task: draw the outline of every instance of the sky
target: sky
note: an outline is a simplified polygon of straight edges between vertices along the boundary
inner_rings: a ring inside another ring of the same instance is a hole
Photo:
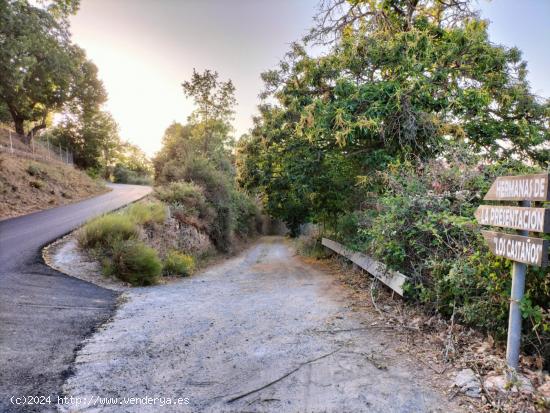
[[[249,130],[259,100],[258,95],[263,86],[259,74],[274,67],[288,50],[290,43],[302,37],[312,25],[318,0],[81,0],[81,7],[77,15],[71,18],[71,29],[74,41],[86,50],[88,56],[96,64],[109,96],[106,106],[118,123],[121,137],[139,146],[150,156],[160,149],[163,132],[173,121],[184,122],[193,109],[193,102],[184,96],[180,83],[190,78],[194,67],[200,71],[208,68],[218,71],[221,80],[232,79],[236,88],[237,109],[234,124],[236,138]],[[491,39],[494,43],[520,47],[528,64],[530,81],[535,93],[550,98],[550,54],[547,47],[550,42],[550,0],[479,0],[482,17],[491,20],[489,31]]]

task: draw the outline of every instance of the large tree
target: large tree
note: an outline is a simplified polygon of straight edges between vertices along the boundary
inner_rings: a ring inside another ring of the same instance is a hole
[[[102,102],[106,98],[104,89],[95,76],[96,71],[81,49],[71,42],[67,19],[69,14],[77,11],[79,1],[71,0],[47,1],[32,2],[27,0],[0,0],[0,99],[8,109],[18,134],[26,135],[28,139],[35,133],[47,126],[47,121],[52,113],[62,111],[69,102],[83,99],[93,102]]]
[[[533,96],[526,78],[526,65],[517,49],[494,45],[488,38],[486,22],[477,18],[470,9],[468,0],[399,0],[349,1],[333,0],[326,3],[319,17],[320,25],[311,34],[308,41],[328,42],[329,52],[317,57],[310,56],[305,45],[296,43],[277,69],[262,74],[267,87],[264,96],[275,100],[276,106],[262,109],[252,137],[239,150],[239,180],[248,189],[256,184],[269,211],[295,228],[297,215],[303,220],[330,221],[330,215],[354,206],[343,201],[341,189],[352,199],[358,187],[352,178],[353,174],[371,190],[377,185],[376,176],[391,162],[397,160],[419,161],[444,156],[456,142],[468,144],[472,151],[492,160],[515,157],[545,165],[550,159],[548,148],[550,103]],[[325,186],[319,185],[319,173],[326,177]]]

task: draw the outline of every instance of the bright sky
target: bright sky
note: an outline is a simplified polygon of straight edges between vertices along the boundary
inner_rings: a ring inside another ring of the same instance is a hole
[[[319,0],[82,0],[80,12],[71,19],[74,41],[87,51],[89,57],[96,63],[109,95],[108,109],[118,122],[122,138],[138,145],[150,155],[160,149],[163,132],[172,121],[184,122],[192,109],[192,103],[183,96],[181,82],[191,77],[193,68],[218,70],[222,80],[232,79],[237,89],[236,95],[238,106],[234,124],[237,138],[251,126],[262,85],[259,76],[261,72],[273,68],[288,50],[291,42],[300,38],[310,26]],[[550,0],[495,0],[491,3],[481,0],[482,16],[491,20],[490,35],[495,43],[519,46],[529,64],[530,78],[535,92],[546,97],[550,96],[550,55],[547,50],[550,39]]]

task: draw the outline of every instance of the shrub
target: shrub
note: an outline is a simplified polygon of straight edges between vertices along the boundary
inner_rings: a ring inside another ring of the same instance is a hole
[[[117,164],[113,171],[113,180],[115,183],[119,183],[139,185],[152,185],[152,178],[147,175],[140,174],[128,168],[123,165]]]
[[[188,255],[183,254],[176,251],[172,251],[167,254],[164,263],[164,273],[167,275],[175,275],[188,276],[194,271],[195,267],[195,262],[193,257]]]
[[[133,219],[126,215],[117,213],[105,215],[94,219],[85,225],[79,233],[78,238],[79,243],[82,247],[89,248],[102,248],[111,249],[116,242],[137,239],[139,233],[139,229]]]
[[[326,258],[329,254],[328,250],[322,245],[321,240],[321,236],[318,230],[314,230],[306,234],[299,236],[296,240],[296,250],[298,254],[309,257],[317,259]]]
[[[43,178],[48,175],[47,174],[40,166],[34,163],[30,163],[26,169],[26,172],[31,176],[36,177]]]
[[[489,186],[496,176],[535,172],[518,163],[497,163],[490,166],[480,166],[476,163],[451,160],[445,163],[433,162],[417,166],[395,163],[383,175],[385,189],[377,200],[375,208],[356,212],[353,217],[342,218],[338,236],[347,245],[367,252],[390,267],[411,277],[407,295],[424,305],[428,311],[441,313],[448,316],[454,313],[456,320],[490,333],[497,339],[504,339],[507,325],[510,288],[510,262],[490,253],[473,215]],[[545,270],[529,266],[522,313],[526,321],[524,343],[524,349],[542,354],[550,365],[550,308],[548,304],[550,281]],[[354,219],[357,224],[355,234],[351,229]]]
[[[261,222],[262,218],[258,207],[249,196],[239,191],[233,190],[231,193],[231,204],[233,212],[235,231],[242,237],[248,237],[256,234],[258,227],[261,227]]]
[[[112,275],[135,286],[145,286],[154,284],[157,282],[162,269],[162,265],[157,253],[153,248],[147,246],[142,242],[134,240],[128,240],[126,241],[118,241],[113,244],[110,261],[104,264],[104,269],[107,274]]]
[[[160,224],[164,222],[166,218],[166,208],[163,203],[157,202],[139,202],[133,204],[129,206],[125,212],[134,222],[140,225],[150,225],[155,223]]]
[[[182,206],[188,209],[190,214],[198,214],[206,201],[201,187],[191,182],[177,181],[179,182],[172,182],[166,185],[157,187],[155,189],[155,196],[159,199],[170,204]]]

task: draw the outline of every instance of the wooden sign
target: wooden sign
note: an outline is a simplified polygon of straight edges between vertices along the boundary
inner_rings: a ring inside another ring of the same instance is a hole
[[[480,225],[487,225],[513,229],[523,230],[531,232],[550,232],[550,209],[541,208],[519,207],[488,205],[482,205],[476,210],[475,215],[476,219]]]
[[[498,177],[492,185],[483,200],[522,201],[546,201],[550,200],[549,185],[549,174],[535,174],[533,175],[511,176]]]
[[[548,262],[548,251],[549,241],[541,239],[501,233],[483,230],[482,233],[489,246],[489,248],[493,254],[518,262],[541,267],[547,266]]]

